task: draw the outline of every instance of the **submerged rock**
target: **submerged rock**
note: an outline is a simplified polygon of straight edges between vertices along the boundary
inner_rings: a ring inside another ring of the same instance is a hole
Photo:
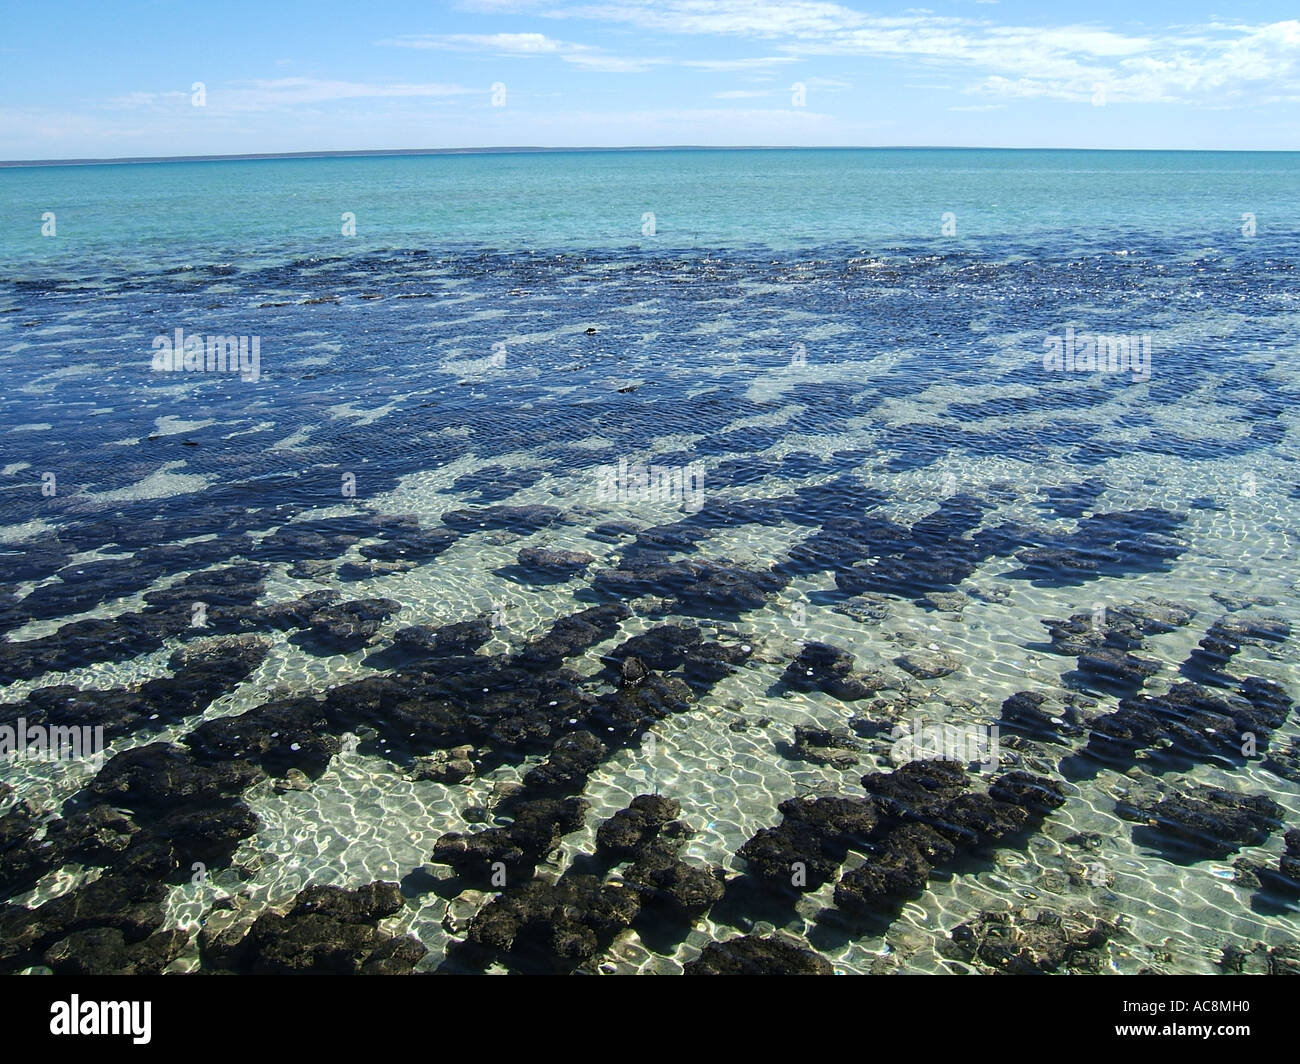
[[[362,557],[375,562],[421,562],[433,559],[446,550],[459,540],[461,534],[445,527],[425,530],[416,530],[396,535],[377,544],[366,544],[358,549]]]
[[[401,609],[401,604],[391,599],[373,598],[352,601],[326,606],[313,612],[307,619],[306,630],[291,637],[290,641],[316,654],[345,653],[361,649],[378,630],[383,621]]]
[[[376,882],[352,891],[326,886],[308,887],[296,896],[287,916],[268,910],[247,926],[236,926],[216,934],[199,935],[204,969],[259,974],[407,974],[428,950],[412,936],[396,937],[377,928],[376,922],[401,910],[403,902],[396,883]]]
[[[716,642],[706,642],[699,626],[680,624],[662,624],[625,641],[604,658],[610,667],[620,664],[625,670],[629,661],[635,660],[642,667],[662,671],[682,668],[685,679],[695,688],[710,687],[719,680],[735,672],[735,667],[747,660],[754,653],[751,644],[724,645]]]
[[[853,737],[845,733],[797,725],[794,731],[795,741],[789,752],[789,757],[819,765],[846,768],[858,764],[856,752],[861,748]]]
[[[960,662],[945,653],[920,648],[914,648],[895,658],[895,664],[919,679],[932,679],[951,674],[961,668]]]
[[[524,547],[518,552],[517,561],[520,566],[551,573],[571,575],[584,571],[596,558],[592,555],[585,552],[539,547]]]
[[[1288,621],[1274,617],[1254,617],[1234,616],[1220,619],[1213,624],[1183,666],[1183,672],[1193,678],[1226,685],[1238,682],[1226,672],[1228,666],[1244,644],[1264,647],[1280,645],[1289,638],[1291,630]]]
[[[1022,548],[1015,556],[1025,566],[1022,572],[1010,575],[1033,579],[1047,586],[1066,586],[1104,575],[1167,571],[1171,562],[1186,550],[1187,542],[1176,535],[1188,518],[1186,513],[1153,507],[1135,510],[1094,514],[1079,521],[1074,530],[1063,535],[1044,534],[1045,545]]]
[[[845,874],[835,888],[835,905],[859,916],[877,911],[923,890],[934,868],[951,860],[957,853],[983,846],[1032,827],[1066,800],[1060,786],[1052,780],[1014,771],[993,780],[985,794],[968,792],[969,777],[957,763],[912,761],[891,773],[873,773],[862,779],[880,816],[863,864]]]
[[[891,616],[890,596],[869,593],[849,597],[834,607],[834,611],[867,626],[874,626]]]
[[[209,764],[221,764],[239,759],[257,764],[270,775],[282,776],[291,768],[298,768],[311,778],[317,778],[342,746],[333,732],[325,705],[313,699],[302,698],[268,702],[240,715],[211,719],[199,725],[182,740],[198,761]]]
[[[675,562],[629,562],[625,559],[623,568],[601,571],[593,578],[593,586],[598,590],[628,598],[650,595],[671,595],[679,601],[684,612],[713,616],[732,617],[743,611],[762,607],[769,595],[781,589],[789,579],[769,570],[753,570],[725,559]]]
[[[590,732],[582,731],[565,735],[556,741],[546,761],[530,770],[524,778],[524,786],[542,794],[549,791],[565,794],[579,793],[585,787],[588,776],[609,754],[608,746]]]
[[[1256,751],[1266,748],[1272,731],[1284,724],[1292,704],[1280,685],[1253,677],[1243,682],[1238,693],[1223,692],[1186,682],[1176,684],[1160,696],[1145,695],[1121,700],[1117,710],[1094,721],[1086,752],[1099,760],[1131,764],[1138,750],[1151,750],[1163,760],[1188,764],[1213,759],[1241,762]]]
[[[501,530],[519,533],[534,532],[559,522],[563,513],[555,507],[544,505],[497,505],[478,509],[458,509],[446,512],[441,516],[444,524],[463,531],[488,530]]]
[[[495,827],[467,835],[456,832],[446,833],[436,841],[432,857],[433,862],[451,865],[459,873],[477,881],[491,881],[496,863],[502,865],[511,881],[530,876],[535,867],[557,847],[562,837],[582,827],[589,804],[581,798],[571,797],[566,799],[538,798],[519,803],[513,807],[515,820],[507,827]]]
[[[163,903],[169,888],[162,880],[147,876],[108,874],[32,909],[11,905],[0,907],[0,968],[13,972],[39,962],[45,952],[69,936],[83,932],[117,931],[123,948],[117,949],[118,937],[97,935],[91,940],[98,943],[95,955],[76,958],[78,939],[56,952],[53,959],[59,962],[61,970],[77,974],[102,974],[88,971],[91,964],[113,964],[111,971],[118,971],[128,947],[145,941],[159,929],[164,917]]]
[[[811,950],[775,936],[751,936],[738,937],[722,942],[710,942],[699,957],[684,966],[684,973],[690,975],[833,975],[834,970],[830,962]]]
[[[189,941],[189,932],[178,928],[158,932],[139,942],[128,942],[122,931],[112,927],[99,927],[77,931],[54,943],[45,950],[41,960],[56,975],[160,975],[168,964],[183,952]]]
[[[625,871],[625,881],[639,891],[643,905],[663,907],[679,918],[701,914],[721,900],[725,893],[725,875],[720,868],[693,865],[679,859],[676,854],[683,841],[679,834],[676,838],[664,837],[669,830],[665,826],[663,835],[644,846],[636,861]]]
[[[1007,698],[1002,705],[1000,723],[1002,730],[1050,741],[1056,741],[1073,738],[1084,733],[1086,725],[1085,709],[1092,709],[1097,705],[1094,701],[1069,692],[1062,698],[1050,697],[1042,692],[1020,691]]]
[[[612,636],[621,622],[631,616],[631,611],[621,603],[610,603],[589,608],[574,614],[558,619],[544,635],[531,641],[517,656],[519,663],[529,665],[548,665],[572,656]]]
[[[553,884],[535,879],[501,894],[476,914],[468,928],[468,939],[475,944],[498,951],[537,949],[570,964],[586,962],[606,948],[616,934],[634,920],[640,908],[637,893],[629,887],[605,882],[593,875],[568,873]]]
[[[1224,858],[1244,845],[1261,845],[1282,822],[1285,811],[1265,795],[1243,795],[1199,785],[1186,794],[1169,796],[1155,803],[1120,802],[1116,810],[1122,817],[1144,823],[1155,839],[1172,837],[1185,848]]]
[[[827,797],[815,799],[787,799],[779,807],[784,819],[778,827],[761,829],[740,848],[737,855],[746,862],[749,874],[769,885],[781,889],[814,889],[832,879],[850,849],[864,849],[878,822],[878,815],[868,799]]]
[[[463,656],[472,654],[492,637],[493,627],[487,618],[476,619],[439,626],[422,625],[402,629],[393,634],[393,648],[410,659],[425,659]]]
[[[974,919],[955,927],[946,953],[990,971],[1011,974],[1047,974],[1063,970],[1075,974],[1100,974],[1110,969],[1106,945],[1118,932],[1119,924],[1078,912],[1062,914],[1046,910],[1021,910],[1012,912],[982,912]]]
[[[849,701],[870,697],[886,685],[878,675],[854,671],[855,656],[841,648],[821,642],[807,642],[803,647],[799,655],[786,669],[781,679],[783,686],[800,691],[822,691],[842,700]]]
[[[418,781],[427,780],[451,785],[461,783],[475,775],[474,752],[473,747],[462,746],[449,751],[439,751],[427,757],[417,758],[411,773],[411,778]]]
[[[619,811],[600,825],[596,835],[598,853],[622,860],[635,859],[643,853],[647,845],[657,837],[661,829],[675,820],[681,811],[680,802],[655,794],[643,794],[634,797],[628,807]]]

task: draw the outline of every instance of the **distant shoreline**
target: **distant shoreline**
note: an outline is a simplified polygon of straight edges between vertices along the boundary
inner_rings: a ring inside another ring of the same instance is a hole
[[[930,145],[828,146],[766,145],[728,146],[687,145],[661,145],[663,146],[575,147],[523,146],[353,150],[171,156],[118,157],[33,160],[0,160],[0,168],[114,165],[235,161],[256,161],[331,158],[386,157],[444,155],[529,154],[714,151],[964,151],[1116,153],[1165,154],[1295,154],[1295,150],[1273,149],[1174,149],[981,147]]]

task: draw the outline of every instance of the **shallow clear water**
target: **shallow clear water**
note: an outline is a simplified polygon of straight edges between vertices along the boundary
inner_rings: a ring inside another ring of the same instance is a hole
[[[403,666],[377,656],[401,629],[489,618],[493,629],[477,655],[506,659],[565,615],[622,600],[631,614],[564,662],[594,699],[618,689],[601,656],[662,623],[690,624],[747,656],[682,710],[609,744],[575,789],[591,807],[540,870],[551,878],[593,851],[596,826],[643,792],[675,798],[691,830],[682,859],[723,869],[730,886],[749,875],[739,851],[795,795],[863,796],[861,774],[891,768],[888,728],[916,717],[990,726],[1016,691],[1090,697],[1079,732],[1006,746],[1003,764],[1060,782],[1066,801],[1030,830],[944,867],[865,923],[845,919],[829,882],[777,905],[738,891],[683,926],[647,910],[580,967],[676,973],[710,941],[779,926],[846,970],[956,971],[946,935],[982,912],[1030,905],[1122,922],[1102,951],[1105,971],[1213,972],[1225,948],[1295,941],[1295,895],[1234,873],[1234,860],[1277,868],[1285,830],[1300,826],[1300,783],[1265,760],[1298,736],[1289,716],[1256,756],[1163,758],[1180,735],[1105,762],[1088,739],[1122,699],[1198,679],[1223,696],[1252,675],[1300,690],[1289,642],[1245,639],[1221,677],[1196,672],[1196,645],[1221,618],[1297,620],[1298,161],[1285,154],[881,151],[776,151],[450,156],[0,169],[0,520],[7,720],[55,683],[103,691],[173,674],[172,650],[229,631],[255,632],[270,648],[252,669],[195,712],[121,726],[108,755],[159,740],[182,742],[198,724],[285,698],[312,697]],[[419,968],[469,968],[452,944],[495,891],[458,883],[431,855],[440,835],[502,823],[475,814],[546,759],[554,738],[484,749],[484,770],[457,784],[412,778],[412,759],[438,747],[352,734],[342,714],[328,728],[343,746],[286,787],[281,764],[241,796],[258,823],[204,885],[169,879],[166,920],[195,928],[223,895],[245,893],[254,912],[309,885],[401,880],[408,905],[384,926],[416,935],[428,950]],[[1174,853],[1120,811],[1201,785],[1271,797],[1283,812],[1261,838],[1212,856]],[[1043,622],[1154,599],[1195,610],[1188,624],[1149,634],[1133,652],[1153,665],[1143,685],[1114,688],[1052,648]],[[357,647],[324,649],[253,614],[320,588],[396,604]],[[198,573],[259,563],[249,614],[208,600],[213,632],[171,625],[145,599]],[[88,775],[77,764],[9,763],[7,808],[27,800],[43,830],[78,807]],[[1044,342],[1068,330],[1145,337],[1151,360],[1142,372],[1047,369]],[[884,684],[863,700],[793,688],[781,678],[807,642],[833,643]],[[189,335],[257,338],[258,361],[243,372],[154,370],[155,338]],[[795,725],[846,730],[866,717],[886,727],[881,737],[859,727],[856,766],[821,766],[790,757]],[[640,500],[607,489],[620,460],[695,472],[698,491]],[[704,559],[774,576],[741,604],[704,593],[674,565]],[[457,535],[415,562],[373,551],[393,514]],[[114,862],[69,860],[6,895],[29,906],[76,888]],[[104,634],[74,647],[67,624],[134,614],[158,625],[158,639],[114,649]],[[496,505],[556,507],[543,526],[480,528],[444,514]],[[542,575],[517,559],[530,545],[589,553],[583,572]],[[899,666],[904,655],[947,655],[943,675],[924,679]],[[620,577],[647,562],[671,567],[637,585]],[[1107,539],[1091,514],[1130,514]],[[326,530],[325,541],[275,538],[306,526]],[[508,953],[478,966],[507,971],[521,963]],[[57,236],[39,236],[44,210],[56,212]],[[341,212],[355,212],[357,236],[340,235]],[[35,639],[36,665],[13,649]],[[198,965],[194,944],[173,965]]]

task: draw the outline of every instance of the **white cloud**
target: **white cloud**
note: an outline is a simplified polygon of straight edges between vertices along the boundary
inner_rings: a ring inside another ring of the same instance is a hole
[[[792,56],[769,56],[747,58],[707,60],[678,60],[680,66],[719,72],[761,70],[776,65],[799,62],[799,58]]]
[[[383,84],[294,77],[236,82],[230,88],[215,84],[207,85],[206,108],[212,112],[233,111],[259,111],[345,100],[373,98],[430,98],[458,96],[483,91],[452,84],[429,83],[413,84]],[[190,92],[134,92],[105,100],[103,107],[118,110],[191,108]]]
[[[833,55],[920,61],[931,67],[948,66],[976,75],[966,92],[1079,100],[1091,97],[1095,83],[1105,83],[1110,102],[1194,102],[1204,105],[1263,89],[1268,98],[1289,98],[1300,86],[1300,20],[1258,25],[1215,23],[1130,33],[1078,22],[1053,26],[998,25],[981,13],[979,18],[940,16],[920,9],[889,17],[869,15],[838,3],[809,0],[616,0],[600,4],[512,3],[507,0],[486,0],[473,6],[494,11],[527,11],[545,17],[611,23],[667,35],[698,35],[779,42],[776,47],[791,59]],[[776,56],[756,59],[680,61],[702,69],[735,70],[771,64]]]
[[[572,49],[580,49],[585,46],[568,44],[539,33],[498,33],[494,34],[407,35],[378,41],[378,45],[409,48],[478,51],[488,51],[513,55],[536,55],[559,54]]]
[[[377,45],[407,48],[482,52],[515,58],[544,56],[555,57],[583,69],[612,73],[638,73],[672,62],[667,58],[610,55],[593,46],[559,40],[539,33],[500,33],[488,35],[468,34],[433,35],[410,35],[380,40]]]

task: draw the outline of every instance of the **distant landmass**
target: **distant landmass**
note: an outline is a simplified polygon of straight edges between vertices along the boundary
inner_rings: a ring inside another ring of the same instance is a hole
[[[1048,151],[1117,152],[1133,151],[1139,149],[1076,148],[1010,148],[932,145],[843,145],[821,146],[781,145],[736,145],[722,146],[700,145],[628,145],[611,147],[579,146],[558,147],[522,146],[353,150],[171,156],[118,157],[32,160],[0,160],[0,168],[14,167],[131,164],[179,162],[239,161],[355,157],[478,154],[602,152],[737,151],[851,151],[874,150],[909,151],[985,151],[992,150],[1022,152]],[[1280,150],[1250,149],[1152,149],[1157,152],[1254,152],[1262,154],[1286,154]]]
[[[716,147],[705,145],[672,145],[668,146],[564,147],[521,146],[354,150],[169,156],[121,157],[0,161],[1,167],[125,164],[138,163],[230,161],[388,156],[467,154],[595,152],[700,150],[705,151],[732,150],[809,150],[798,146],[765,145]],[[849,148],[837,150],[861,150]]]

